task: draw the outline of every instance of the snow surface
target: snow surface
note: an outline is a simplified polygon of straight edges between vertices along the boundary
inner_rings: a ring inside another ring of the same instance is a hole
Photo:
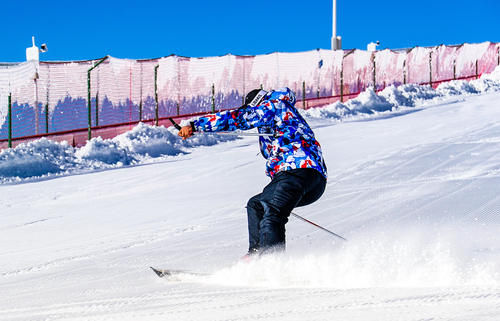
[[[109,141],[96,138],[80,149],[43,139],[0,152],[0,320],[465,320],[497,320],[500,313],[500,126],[500,68],[492,74],[469,83],[460,81],[444,84],[437,88],[411,85],[387,88],[377,95],[370,89],[354,100],[304,112],[323,147],[329,171],[328,189],[318,202],[294,211],[348,238],[346,243],[292,217],[287,226],[287,253],[245,263],[237,261],[247,248],[245,204],[268,183],[255,137],[240,138],[208,134],[181,141],[173,129],[141,125]],[[147,268],[151,265],[162,268],[186,269],[209,274],[205,276],[181,275],[171,282],[158,278]]]

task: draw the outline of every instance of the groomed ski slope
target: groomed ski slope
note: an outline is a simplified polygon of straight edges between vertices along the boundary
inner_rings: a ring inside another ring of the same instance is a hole
[[[259,192],[268,181],[255,137],[235,138],[201,134],[185,142],[175,137],[175,130],[141,125],[112,140],[94,139],[81,149],[42,140],[0,152],[0,320],[351,320],[464,320],[498,320],[500,313],[500,135],[500,70],[472,83],[456,82],[435,89],[411,85],[387,89],[377,96],[370,89],[355,100],[304,112],[323,148],[329,170],[328,190],[317,203],[294,211],[348,238],[347,243],[292,217],[287,225],[287,253],[246,263],[237,262],[247,248],[245,204],[248,198]],[[171,281],[158,278],[148,266],[192,270],[209,276],[183,276]]]

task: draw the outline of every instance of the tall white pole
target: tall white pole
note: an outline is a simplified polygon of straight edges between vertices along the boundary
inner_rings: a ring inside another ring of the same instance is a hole
[[[333,43],[334,45],[334,38],[335,40],[337,35],[336,32],[336,12],[336,0],[333,0],[333,8],[332,31],[332,45]],[[332,49],[335,49],[337,48],[333,48],[333,45],[332,46]]]
[[[333,6],[332,25],[332,31],[331,46],[332,50],[342,49],[341,48],[341,38],[337,36],[337,15],[336,0],[333,0]]]

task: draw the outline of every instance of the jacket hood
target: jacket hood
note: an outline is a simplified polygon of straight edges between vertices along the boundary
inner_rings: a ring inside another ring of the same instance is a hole
[[[267,100],[281,100],[286,101],[293,106],[296,102],[296,98],[294,93],[293,92],[293,91],[286,87],[285,88],[281,88],[276,90],[274,90],[268,93],[265,98]]]

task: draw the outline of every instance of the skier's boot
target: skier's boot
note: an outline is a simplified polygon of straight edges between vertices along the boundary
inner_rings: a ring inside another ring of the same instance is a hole
[[[259,250],[255,248],[250,248],[248,252],[242,257],[241,257],[240,261],[246,262],[250,262],[257,258],[259,255]]]

